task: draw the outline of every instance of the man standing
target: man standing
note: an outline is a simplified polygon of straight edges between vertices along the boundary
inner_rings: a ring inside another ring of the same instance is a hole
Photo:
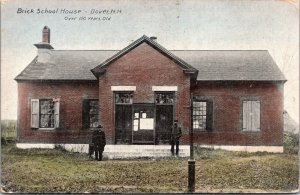
[[[179,149],[179,140],[182,135],[182,133],[181,129],[178,125],[178,120],[174,120],[173,127],[172,125],[171,132],[171,140],[170,138],[171,144],[171,152],[173,156],[174,154],[174,145],[176,145],[176,154],[178,157]]]
[[[105,134],[102,130],[102,126],[100,124],[97,129],[93,132],[92,142],[95,153],[95,160],[101,161],[102,159],[102,154],[104,150],[105,144],[106,146],[106,141]]]

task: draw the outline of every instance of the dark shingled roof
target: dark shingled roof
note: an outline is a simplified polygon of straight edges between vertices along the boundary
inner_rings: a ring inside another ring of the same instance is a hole
[[[184,59],[188,63],[198,70],[199,70],[197,78],[198,81],[207,81],[212,80],[217,81],[229,80],[233,81],[235,80],[268,81],[284,81],[286,80],[284,76],[276,64],[267,50],[198,50],[196,51],[172,51],[177,57]]]
[[[198,70],[197,81],[232,81],[239,80],[262,81],[284,81],[286,80],[282,73],[277,66],[268,52],[264,50],[246,50],[242,51],[236,50],[187,50],[177,51],[168,50],[174,55],[188,64]],[[37,62],[37,57],[16,77],[16,81],[27,80],[96,80],[96,78],[90,70],[102,64],[121,51],[113,50],[51,50],[51,59],[46,63]]]
[[[119,51],[107,50],[96,50],[98,51],[90,50],[51,50],[51,57],[49,62],[45,63],[38,62],[37,57],[16,77],[16,80],[97,80],[90,70],[98,65],[105,60],[113,55]]]

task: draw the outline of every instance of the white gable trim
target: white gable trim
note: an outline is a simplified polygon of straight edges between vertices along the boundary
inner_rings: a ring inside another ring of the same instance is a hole
[[[178,87],[176,86],[152,86],[152,91],[177,91],[178,89]]]
[[[111,91],[136,91],[136,86],[111,86]]]

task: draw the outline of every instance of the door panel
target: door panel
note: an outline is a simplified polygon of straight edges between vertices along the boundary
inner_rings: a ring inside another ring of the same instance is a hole
[[[154,116],[154,105],[150,104],[144,104],[140,105],[134,105],[133,112],[134,120],[133,118],[132,127],[132,137],[133,143],[154,143],[154,123],[155,125]]]
[[[116,135],[116,143],[118,144],[122,144],[126,143],[127,144],[131,144],[132,142],[132,106],[130,105],[116,105],[115,114],[115,125],[116,131],[115,129]]]
[[[173,121],[173,106],[171,105],[162,105],[160,106],[156,106],[156,144],[162,143],[163,144],[167,144],[169,143],[171,128]]]

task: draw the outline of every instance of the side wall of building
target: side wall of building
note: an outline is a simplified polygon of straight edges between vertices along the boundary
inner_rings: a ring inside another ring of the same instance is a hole
[[[82,104],[84,99],[98,99],[98,85],[97,81],[93,81],[89,82],[55,82],[57,83],[49,82],[18,82],[18,136],[19,142],[46,143],[88,143],[89,139],[89,130],[83,129],[82,122]],[[50,99],[53,98],[60,98],[59,128],[54,130],[49,130],[35,129],[31,128],[31,99]]]
[[[192,89],[193,96],[204,97],[210,97],[213,101],[213,129],[209,132],[203,132],[195,131],[194,138],[195,143],[200,144],[225,145],[237,145],[282,146],[283,142],[283,84],[278,83],[254,82],[229,82],[225,83],[207,82],[199,82],[197,86]],[[260,101],[260,131],[256,132],[246,131],[242,131],[242,98],[248,98],[251,97],[258,97]]]
[[[189,75],[184,74],[182,68],[168,57],[164,55],[154,48],[145,43],[143,43],[106,67],[106,74],[99,76],[99,98],[100,120],[106,132],[108,143],[113,144],[115,136],[115,125],[114,97],[114,93],[111,89],[111,86],[135,86],[136,90],[133,94],[133,103],[150,103],[154,104],[155,100],[154,96],[155,92],[152,90],[152,86],[177,86],[178,89],[175,93],[176,98],[174,119],[175,117],[183,127],[183,134],[188,134],[190,122],[189,109],[186,107],[189,106],[190,90],[190,79]],[[183,138],[187,139],[188,137]]]

